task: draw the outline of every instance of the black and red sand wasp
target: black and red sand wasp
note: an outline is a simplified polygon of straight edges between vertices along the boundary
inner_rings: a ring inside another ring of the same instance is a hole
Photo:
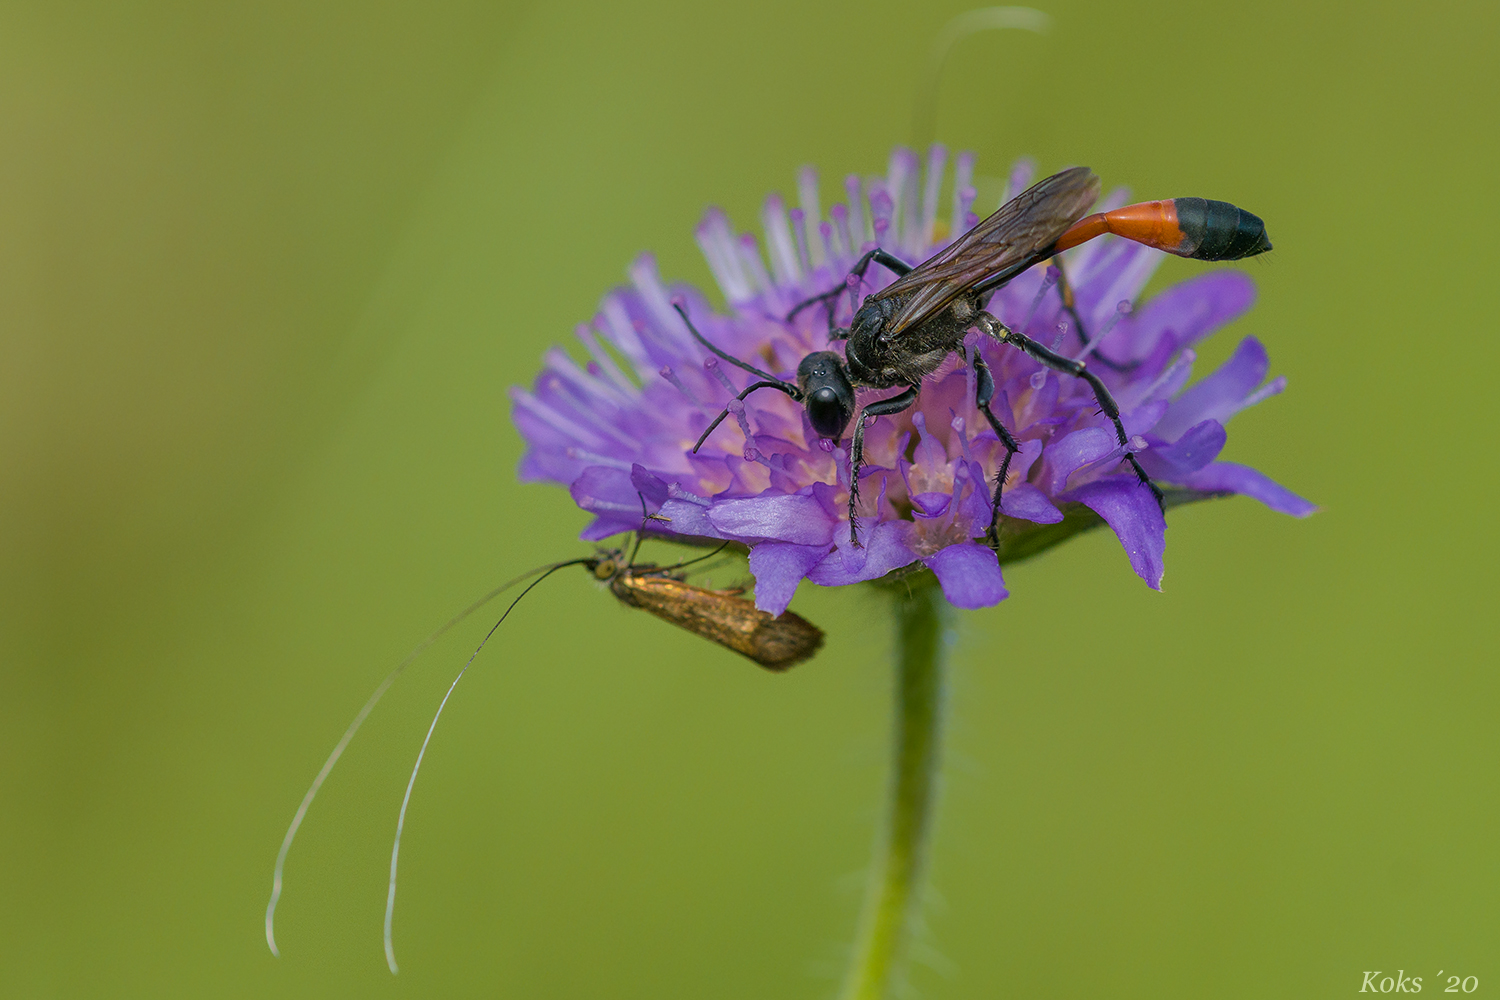
[[[741,588],[711,589],[688,584],[683,569],[718,555],[728,542],[697,558],[666,567],[634,561],[646,532],[644,522],[628,557],[622,549],[599,549],[594,555],[550,564],[530,571],[491,591],[454,617],[423,641],[382,681],[352,721],[307,790],[285,834],[273,869],[273,886],[265,917],[266,940],[273,954],[279,955],[274,932],[275,911],[282,891],[284,867],[289,850],[310,805],[347,746],[384,694],[411,662],[446,633],[510,587],[536,576],[505,610],[452,681],[434,715],[416,759],[400,809],[391,860],[384,934],[386,958],[393,974],[397,970],[392,937],[392,928],[399,849],[407,807],[427,746],[451,694],[481,650],[520,601],[551,574],[569,566],[582,566],[623,605],[645,610],[659,618],[742,655],[769,671],[780,673],[811,657],[823,644],[824,632],[790,610],[776,617],[757,609]],[[666,520],[648,513],[644,520]]]
[[[675,305],[692,335],[717,356],[759,378],[736,397],[741,401],[760,388],[775,388],[803,405],[811,428],[821,437],[838,443],[856,410],[855,388],[904,388],[899,394],[865,405],[853,433],[848,507],[851,541],[858,546],[858,490],[866,418],[898,414],[915,404],[922,382],[955,353],[966,355],[964,338],[971,328],[1019,349],[1045,366],[1085,380],[1116,432],[1124,458],[1161,505],[1164,497],[1131,451],[1117,405],[1104,383],[1079,360],[1071,359],[1008,327],[984,308],[989,295],[1025,270],[1106,232],[1180,256],[1212,261],[1240,259],[1272,249],[1261,218],[1225,202],[1188,198],[1141,203],[1083,217],[1098,198],[1100,180],[1086,167],[1073,167],[1042,180],[1014,198],[939,253],[914,266],[878,247],[864,254],[841,285],[796,305],[786,317],[788,324],[802,309],[821,303],[828,309],[829,340],[846,340],[844,356],[832,351],[813,351],[799,363],[795,385],[752,366],[711,344],[696,330],[681,303]],[[968,360],[976,372],[976,403],[1006,449],[994,486],[989,540],[996,545],[1002,490],[1011,460],[1021,446],[990,408],[995,382],[977,349]],[[878,263],[897,275],[897,280],[859,303],[848,328],[834,328],[833,317],[839,297],[848,289],[852,303],[869,264]],[[731,411],[727,406],[712,422],[694,446],[695,453]],[[1079,332],[1086,346],[1090,339],[1080,325]]]

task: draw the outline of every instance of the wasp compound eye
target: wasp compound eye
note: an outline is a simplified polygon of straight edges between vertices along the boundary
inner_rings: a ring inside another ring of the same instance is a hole
[[[837,441],[841,438],[852,414],[831,387],[823,387],[807,398],[806,408],[810,423],[815,431],[821,437]]]
[[[798,369],[798,384],[803,394],[806,413],[815,432],[821,437],[836,441],[841,439],[855,408],[854,390],[838,355],[832,352],[823,351],[813,353],[804,358]]]

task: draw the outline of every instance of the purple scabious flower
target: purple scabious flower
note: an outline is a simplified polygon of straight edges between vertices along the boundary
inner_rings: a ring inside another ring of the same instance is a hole
[[[884,177],[845,180],[846,201],[821,212],[817,174],[809,167],[799,174],[797,208],[772,195],[763,207],[764,249],[752,234],[736,234],[721,210],[708,210],[696,237],[729,307],[721,313],[693,286],[664,284],[648,254],[629,268],[631,285],[607,294],[594,321],[577,327],[586,363],[554,346],[532,390],[511,389],[516,425],[528,444],[519,477],[565,484],[578,505],[596,516],[581,537],[593,541],[641,527],[643,501],[666,521],[652,520],[650,530],[686,538],[730,540],[748,546],[758,608],[780,615],[803,577],[826,586],[874,580],[920,562],[933,571],[950,603],[967,609],[993,605],[1007,596],[1000,567],[1103,522],[1115,531],[1135,571],[1155,590],[1162,580],[1166,522],[1157,501],[1122,461],[1124,451],[1085,382],[1044,367],[1014,348],[972,332],[965,342],[988,362],[998,388],[991,408],[1023,446],[1010,465],[1002,499],[998,547],[986,545],[991,485],[1006,451],[975,405],[974,371],[954,358],[923,383],[917,406],[869,424],[860,476],[862,545],[851,545],[848,521],[849,443],[820,440],[798,403],[778,391],[762,391],[733,402],[754,377],[721,362],[694,340],[673,304],[681,304],[707,339],[726,352],[788,380],[809,352],[833,349],[826,310],[812,307],[785,321],[793,306],[841,284],[860,254],[876,245],[915,265],[975,225],[972,154],[955,157],[947,219],[938,219],[948,155],[934,146],[924,168],[913,151],[896,149]],[[987,307],[1012,329],[1091,365],[1118,401],[1131,446],[1146,472],[1164,486],[1168,505],[1238,492],[1295,517],[1312,513],[1314,506],[1250,467],[1218,460],[1232,415],[1284,389],[1284,377],[1267,381],[1268,355],[1250,336],[1218,370],[1190,385],[1196,343],[1249,308],[1255,296],[1251,279],[1233,270],[1207,272],[1134,305],[1164,254],[1128,240],[1106,235],[1060,256],[1076,314],[1092,341],[1085,347],[1052,266],[1035,266],[995,292]],[[1023,160],[1011,171],[1002,203],[1028,185],[1033,167]],[[860,290],[873,293],[895,277],[872,266]],[[694,454],[693,444],[727,404],[731,415]],[[1107,197],[1101,211],[1126,204],[1121,189]],[[859,390],[861,407],[892,392]],[[849,295],[834,318],[846,325]]]

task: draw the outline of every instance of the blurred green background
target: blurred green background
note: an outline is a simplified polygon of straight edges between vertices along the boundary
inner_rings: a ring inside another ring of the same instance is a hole
[[[19,997],[827,997],[850,938],[882,783],[889,693],[885,610],[873,591],[801,592],[796,607],[831,633],[819,659],[779,678],[599,595],[581,572],[556,578],[524,604],[461,687],[432,746],[407,827],[393,979],[379,951],[387,853],[406,773],[441,690],[487,623],[477,620],[435,649],[379,708],[314,807],[290,861],[274,960],[261,924],[276,846],[307,781],[375,682],[428,630],[500,579],[578,552],[583,517],[559,488],[517,485],[506,386],[531,380],[546,345],[567,339],[640,249],[655,250],[667,277],[706,282],[690,229],[710,202],[749,227],[767,190],[791,191],[797,166],[874,173],[908,130],[927,40],[966,3],[437,3],[4,4],[0,35],[0,995]],[[1110,536],[1092,534],[1008,573],[1010,600],[964,617],[953,686],[954,723],[927,944],[912,981],[923,997],[1323,997],[1357,992],[1365,969],[1476,975],[1483,993],[1499,987],[1495,495],[1497,28],[1495,5],[1117,4],[1056,0],[1052,34],[987,33],[960,44],[941,87],[937,133],[997,176],[1022,153],[1049,169],[1080,161],[1144,198],[1200,194],[1240,202],[1267,219],[1277,252],[1245,264],[1262,289],[1255,311],[1209,345],[1201,372],[1254,332],[1291,388],[1233,423],[1227,458],[1254,464],[1325,508],[1301,523],[1236,499],[1173,512],[1165,593],[1145,589]],[[1157,285],[1204,267],[1170,260]]]

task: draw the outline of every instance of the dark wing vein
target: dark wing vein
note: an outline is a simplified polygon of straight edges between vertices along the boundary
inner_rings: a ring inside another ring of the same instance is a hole
[[[941,311],[962,294],[988,278],[1029,266],[1095,203],[1099,193],[1099,181],[1087,167],[1074,167],[1043,179],[1008,202],[949,247],[930,258],[871,298],[909,297],[887,327],[886,336],[895,336]]]

